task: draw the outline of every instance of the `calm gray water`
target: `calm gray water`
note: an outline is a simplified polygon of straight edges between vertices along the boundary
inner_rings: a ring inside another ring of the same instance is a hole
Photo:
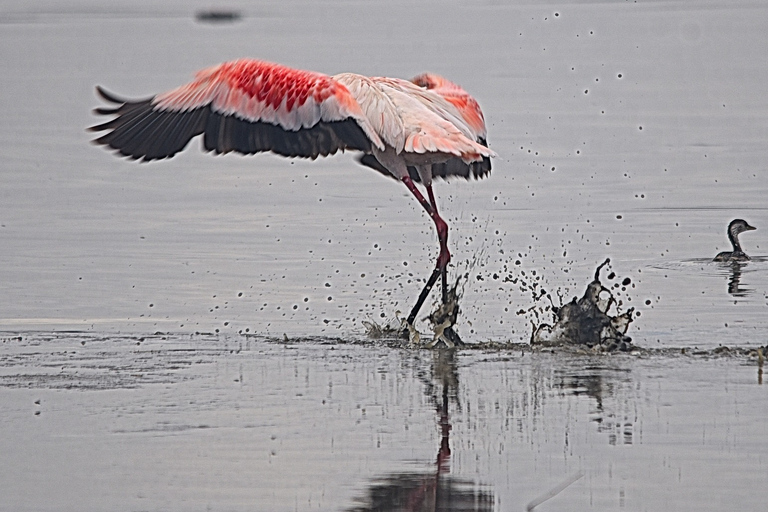
[[[371,346],[298,342],[270,343],[255,338],[64,335],[5,337],[0,368],[1,429],[0,510],[500,510],[525,510],[525,506],[568,480],[578,480],[535,510],[763,510],[768,469],[765,387],[754,361],[728,356],[571,356],[522,351],[413,351]],[[372,496],[398,496],[402,507],[372,508]]]
[[[407,312],[434,264],[437,246],[431,223],[403,186],[358,166],[351,154],[306,163],[268,155],[212,157],[192,147],[172,160],[145,165],[120,160],[89,143],[96,83],[127,97],[145,97],[183,84],[200,68],[247,55],[319,71],[409,77],[427,70],[445,75],[478,97],[487,117],[490,146],[499,154],[489,180],[436,185],[437,198],[449,224],[455,274],[467,274],[458,332],[469,342],[527,342],[530,318],[515,312],[534,306],[532,296],[503,278],[533,279],[565,300],[581,294],[598,264],[610,256],[614,272],[633,280],[620,298],[640,312],[629,332],[637,345],[652,348],[758,347],[768,344],[767,161],[768,121],[768,6],[747,1],[561,3],[537,5],[496,2],[229,2],[244,15],[236,23],[200,24],[194,14],[209,2],[26,2],[0,1],[0,116],[0,297],[2,429],[1,510],[346,510],[364,507],[372,495],[434,492],[499,510],[517,510],[564,482],[579,479],[540,510],[717,510],[735,505],[757,511],[766,500],[766,401],[754,358],[653,355],[600,358],[466,351],[445,362],[430,353],[336,342],[364,339],[364,320],[386,321]],[[753,261],[737,268],[709,262],[728,245],[724,228],[736,216],[759,228],[741,237]],[[311,340],[277,345],[263,340],[284,337]]]

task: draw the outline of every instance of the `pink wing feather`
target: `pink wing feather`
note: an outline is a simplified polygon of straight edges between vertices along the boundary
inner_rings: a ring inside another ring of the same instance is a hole
[[[442,96],[406,80],[384,77],[367,77],[350,74],[334,76],[350,89],[385,143],[393,147],[396,152],[417,153],[445,153],[454,155],[468,162],[479,160],[484,157],[495,156],[494,152],[475,142],[476,136],[474,132],[464,121],[462,116],[454,106]],[[396,127],[387,128],[385,122],[379,123],[372,121],[380,116],[383,120],[396,123]]]
[[[487,147],[487,131],[483,113],[477,101],[461,87],[439,75],[432,73],[424,73],[411,79],[411,82],[440,96],[454,107],[465,125],[469,128],[478,144]],[[482,160],[470,163],[454,158],[440,164],[432,164],[432,172],[434,177],[445,178],[452,176],[461,176],[467,178],[471,176],[478,178],[486,176],[491,170],[491,160],[485,155]]]
[[[372,144],[383,149],[383,144],[347,88],[326,75],[256,60],[244,59],[222,64],[199,72],[191,83],[146,100],[125,101],[97,88],[102,97],[118,107],[96,109],[97,114],[117,116],[108,122],[91,127],[92,131],[109,131],[94,141],[114,148],[121,154],[135,159],[150,160],[170,157],[182,150],[193,137],[204,134],[204,149],[221,153],[235,151],[246,154],[270,151],[286,156],[315,158],[347,149],[369,151]]]
[[[450,103],[457,109],[465,123],[472,129],[478,139],[485,139],[487,135],[486,127],[482,111],[478,103],[472,96],[459,86],[441,76],[431,73],[424,73],[411,79],[411,82],[427,89],[441,96]]]

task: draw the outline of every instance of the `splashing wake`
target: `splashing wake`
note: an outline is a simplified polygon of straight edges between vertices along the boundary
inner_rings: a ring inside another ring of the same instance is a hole
[[[633,349],[630,338],[626,333],[633,319],[634,307],[622,313],[618,311],[618,303],[611,291],[600,283],[600,271],[611,262],[608,258],[596,268],[594,280],[588,285],[583,296],[579,300],[575,297],[567,304],[559,306],[552,305],[551,310],[553,317],[552,324],[544,323],[534,326],[530,343],[548,346],[581,345],[606,351],[628,351]],[[611,315],[612,307],[615,314]]]

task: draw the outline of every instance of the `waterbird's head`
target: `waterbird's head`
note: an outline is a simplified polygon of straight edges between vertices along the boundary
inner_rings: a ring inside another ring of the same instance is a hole
[[[745,231],[755,230],[756,228],[748,224],[745,220],[741,219],[735,219],[728,225],[728,232],[734,237],[741,233]]]

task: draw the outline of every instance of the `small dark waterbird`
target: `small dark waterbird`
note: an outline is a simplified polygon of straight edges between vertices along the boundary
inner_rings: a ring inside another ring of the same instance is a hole
[[[728,238],[732,245],[733,251],[723,251],[716,255],[713,261],[718,262],[735,262],[748,261],[751,259],[742,249],[738,237],[740,233],[747,231],[755,230],[756,228],[750,225],[744,219],[735,219],[730,222],[727,230]]]
[[[447,246],[448,225],[439,215],[432,187],[433,178],[464,177],[482,178],[491,171],[490,158],[496,154],[487,147],[484,116],[476,100],[460,87],[437,75],[426,73],[409,81],[395,78],[371,77],[347,73],[330,76],[258,60],[243,59],[221,64],[198,72],[193,81],[176,89],[143,100],[125,100],[97,87],[98,94],[113,106],[94,109],[96,114],[116,117],[106,122],[90,127],[90,131],[105,132],[93,141],[112,148],[120,155],[143,162],[168,158],[183,150],[192,138],[203,134],[203,149],[219,154],[234,152],[245,154],[271,152],[288,157],[315,158],[346,150],[362,151],[359,163],[402,181],[435,223],[440,248],[435,269],[426,283],[407,320],[411,326],[438,277],[442,277],[442,299],[446,303],[448,291],[446,271],[451,256]],[[426,199],[417,187],[417,181],[426,188]]]

